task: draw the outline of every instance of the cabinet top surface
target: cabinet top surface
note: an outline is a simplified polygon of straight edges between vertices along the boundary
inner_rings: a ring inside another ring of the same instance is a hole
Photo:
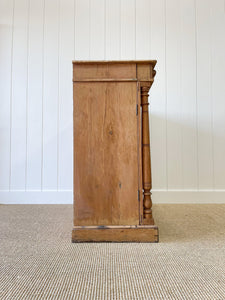
[[[73,60],[72,63],[75,64],[111,64],[109,63],[113,64],[118,63],[118,64],[125,63],[129,63],[146,64],[152,64],[154,67],[157,61],[155,60],[108,60],[110,61],[104,60],[99,61],[97,60],[88,61],[78,60]]]

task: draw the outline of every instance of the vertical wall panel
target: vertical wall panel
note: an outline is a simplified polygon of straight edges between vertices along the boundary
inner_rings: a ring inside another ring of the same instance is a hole
[[[210,0],[196,0],[196,11],[197,33],[197,105],[198,131],[198,157],[199,189],[212,189],[214,180],[213,177],[213,162],[212,117],[212,81],[212,70],[211,47],[212,36],[211,23]]]
[[[0,190],[9,190],[10,170],[10,114],[11,92],[11,67],[12,49],[13,27],[13,19],[14,1],[4,0],[0,1],[0,54],[0,108],[0,146]]]
[[[105,56],[105,0],[100,0],[98,1],[91,1],[90,4],[90,21],[89,19],[90,25],[90,59],[93,60],[103,60]]]
[[[76,0],[76,4],[75,11],[76,15],[75,24],[75,59],[80,60],[88,60],[90,57],[90,0]]]
[[[225,86],[223,82],[225,75],[225,19],[224,0],[215,0],[212,4],[211,0],[113,0],[0,0],[0,105],[0,190],[24,191],[28,190],[50,190],[59,191],[72,190],[72,170],[73,166],[72,149],[72,60],[107,59],[112,60],[157,59],[155,82],[150,91],[150,119],[153,190],[225,190],[225,162],[224,158],[225,146]]]
[[[136,22],[135,5],[136,1],[134,0],[121,0],[121,59],[135,59],[136,55]]]
[[[180,11],[181,9],[179,0],[171,0],[170,2],[166,1],[166,65],[167,79],[166,83],[167,99],[167,108],[166,106],[167,114],[167,156],[168,176],[167,180],[169,189],[178,189],[182,188],[182,158],[181,135],[181,117],[180,113],[181,109],[181,91],[180,86],[181,82],[180,78],[181,50],[181,22]]]
[[[157,59],[156,70],[157,71],[154,84],[151,88],[150,93],[151,121],[151,151],[153,182],[153,189],[167,189],[167,167],[166,158],[167,154],[166,125],[166,67],[165,54],[166,56],[165,47],[165,0],[151,1],[151,10],[150,14],[151,24],[150,23],[151,31],[151,59]]]
[[[147,0],[138,0],[140,1],[136,1],[136,59],[152,59],[150,51],[151,25],[150,27],[151,13],[151,1]]]
[[[26,128],[27,106],[27,77],[28,61],[27,57],[28,53],[28,28],[29,0],[19,0],[15,1],[14,22],[13,45],[12,70],[12,84],[11,117],[11,179],[10,188],[16,190],[25,190],[26,181]]]
[[[55,1],[51,0],[45,0],[44,42],[44,65],[43,74],[44,78],[43,103],[43,146],[42,186],[43,190],[50,190],[57,189],[58,151],[58,112],[59,90],[59,8],[59,0]]]
[[[211,54],[212,60],[212,101],[213,105],[212,109],[213,117],[213,141],[214,176],[215,189],[225,189],[225,161],[224,157],[225,153],[225,86],[224,82],[225,74],[225,35],[224,31],[225,27],[225,4],[224,0],[215,0],[211,6],[211,10],[212,46],[212,50]]]
[[[43,37],[44,15],[44,0],[38,1],[34,0],[30,0],[29,30],[28,37],[29,35],[28,46],[28,63],[27,102],[27,142],[26,175],[26,188],[29,190],[41,190],[42,162],[42,114],[43,72]]]
[[[197,189],[198,185],[197,151],[197,139],[196,106],[196,52],[195,19],[195,0],[182,0],[181,5],[181,70],[180,78],[181,90],[180,100],[181,106],[180,114],[181,114],[180,124],[182,132],[181,142],[182,144],[181,152],[182,156],[182,188],[187,189]]]
[[[60,24],[59,47],[59,103],[58,112],[59,116],[58,125],[58,168],[57,172],[58,178],[58,190],[72,190],[72,174],[73,166],[72,161],[73,145],[72,141],[73,137],[72,133],[73,125],[72,80],[72,61],[74,50],[74,40],[72,37],[71,32],[73,32],[74,18],[74,0],[60,0]]]
[[[105,6],[106,8],[105,13],[106,11],[105,22],[106,26],[105,31],[105,47],[106,45],[105,54],[105,59],[111,60],[115,59],[116,60],[120,59],[121,49],[120,45],[121,45],[121,14],[121,5],[120,7],[121,0],[113,0],[115,1],[108,0],[104,0],[106,1]]]

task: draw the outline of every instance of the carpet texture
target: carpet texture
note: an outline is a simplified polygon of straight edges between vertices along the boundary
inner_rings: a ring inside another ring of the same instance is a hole
[[[72,216],[72,205],[0,205],[0,299],[134,299],[199,299],[208,300],[225,299],[225,205],[173,205],[159,204],[153,206],[155,222],[159,227],[159,244],[133,243],[89,243],[71,244]]]

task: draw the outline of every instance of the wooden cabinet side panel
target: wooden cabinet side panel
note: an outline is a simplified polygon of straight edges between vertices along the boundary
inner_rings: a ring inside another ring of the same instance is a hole
[[[136,102],[137,100],[137,86],[136,82],[85,82],[87,83],[78,82],[74,84],[74,225],[139,225],[138,182],[138,150],[137,143],[138,139],[137,130]]]

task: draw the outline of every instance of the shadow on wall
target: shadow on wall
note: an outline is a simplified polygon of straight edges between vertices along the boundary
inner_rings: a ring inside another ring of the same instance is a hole
[[[151,105],[150,122],[151,154],[153,190],[182,189],[189,190],[208,189],[206,190],[220,189],[225,189],[225,162],[224,158],[225,148],[225,131],[220,128],[217,130],[213,125],[211,117],[205,116],[203,120],[196,116],[196,113],[190,114],[181,111],[177,114],[167,114],[167,119],[165,116],[165,109],[162,113],[162,108]],[[224,123],[224,119],[221,114],[221,120],[217,120],[217,123]]]

